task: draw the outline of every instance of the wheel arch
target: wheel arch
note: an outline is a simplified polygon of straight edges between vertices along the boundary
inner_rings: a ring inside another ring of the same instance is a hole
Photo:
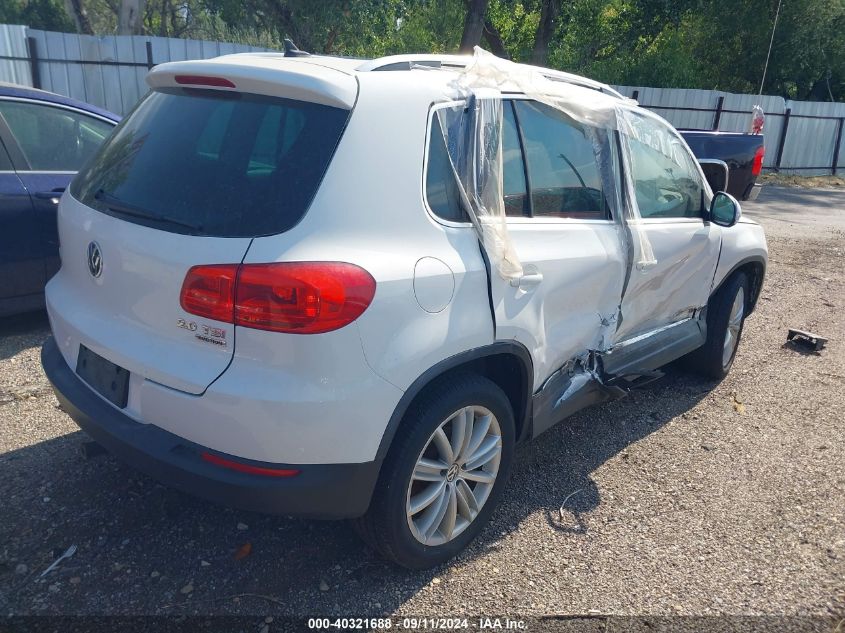
[[[748,303],[748,307],[747,314],[751,314],[754,310],[762,288],[766,270],[766,262],[764,258],[759,256],[752,256],[741,260],[732,267],[714,287],[710,295],[712,297],[730,279],[739,272],[745,273],[749,280],[750,288],[750,299]]]
[[[421,374],[404,393],[390,418],[376,454],[376,461],[384,460],[408,410],[413,404],[434,382],[454,373],[468,371],[487,377],[498,385],[505,393],[513,407],[517,441],[522,441],[531,435],[531,409],[533,385],[533,363],[529,352],[522,344],[513,341],[495,343],[463,352],[443,360]]]

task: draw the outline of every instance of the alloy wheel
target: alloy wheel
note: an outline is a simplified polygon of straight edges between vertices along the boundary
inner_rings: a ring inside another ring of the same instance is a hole
[[[735,351],[738,342],[744,314],[744,289],[740,287],[732,305],[728,321],[723,348],[722,367],[727,367],[730,363]]]
[[[408,524],[415,539],[426,546],[437,546],[451,541],[464,531],[476,518],[494,488],[502,454],[502,435],[499,422],[490,410],[480,406],[469,406],[456,411],[441,423],[427,441],[417,460],[407,492],[406,509]]]

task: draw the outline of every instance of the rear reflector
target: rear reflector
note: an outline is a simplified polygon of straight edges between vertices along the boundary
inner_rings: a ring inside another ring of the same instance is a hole
[[[218,455],[207,452],[202,452],[201,456],[203,460],[217,466],[244,473],[272,477],[292,477],[298,475],[302,471],[295,469],[281,469],[266,467],[260,467],[228,459]]]
[[[185,85],[211,86],[216,87],[236,88],[235,84],[226,78],[210,76],[190,75],[176,75],[175,80],[178,84]]]
[[[284,263],[196,266],[189,270],[184,281],[180,297],[181,308],[192,314],[255,329],[298,334],[313,334],[333,331],[350,324],[364,312],[371,302],[376,288],[376,282],[367,271],[353,264],[338,262],[284,262]]]
[[[757,149],[754,157],[752,167],[752,174],[755,176],[759,176],[762,170],[765,152],[764,147],[762,146]]]

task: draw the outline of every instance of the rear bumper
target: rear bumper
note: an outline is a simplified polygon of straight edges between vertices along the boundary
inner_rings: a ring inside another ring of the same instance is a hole
[[[200,457],[207,449],[153,425],[139,423],[100,397],[85,384],[68,365],[51,336],[43,345],[41,357],[43,367],[63,408],[83,430],[121,460],[169,486],[224,505],[265,513],[304,516],[316,518],[352,518],[365,514],[378,476],[380,462],[295,465],[246,462],[251,465],[275,468],[288,468],[300,470],[298,475],[287,478],[269,477],[230,470],[207,463]]]

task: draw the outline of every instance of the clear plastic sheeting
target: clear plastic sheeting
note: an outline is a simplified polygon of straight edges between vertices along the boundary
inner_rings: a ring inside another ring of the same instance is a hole
[[[518,279],[522,274],[523,270],[508,235],[502,187],[503,180],[502,163],[502,101],[494,94],[485,94],[483,90],[477,90],[468,95],[464,104],[438,110],[440,127],[444,135],[449,156],[455,171],[463,204],[478,232],[492,265],[506,279]]]
[[[446,97],[457,102],[455,106],[439,109],[437,114],[459,185],[461,197],[492,264],[504,279],[517,280],[522,274],[522,266],[509,238],[502,189],[502,96],[511,93],[520,94],[558,110],[582,128],[593,144],[605,194],[619,223],[629,230],[630,238],[623,246],[633,251],[630,258],[640,271],[656,263],[637,203],[636,184],[631,175],[631,138],[659,151],[677,165],[687,167],[691,159],[688,147],[679,134],[656,115],[641,109],[634,101],[544,76],[540,70],[501,59],[477,47],[473,59],[457,76],[450,86],[453,92]],[[620,187],[616,164],[623,164],[624,181]],[[620,132],[618,145],[613,131]]]

